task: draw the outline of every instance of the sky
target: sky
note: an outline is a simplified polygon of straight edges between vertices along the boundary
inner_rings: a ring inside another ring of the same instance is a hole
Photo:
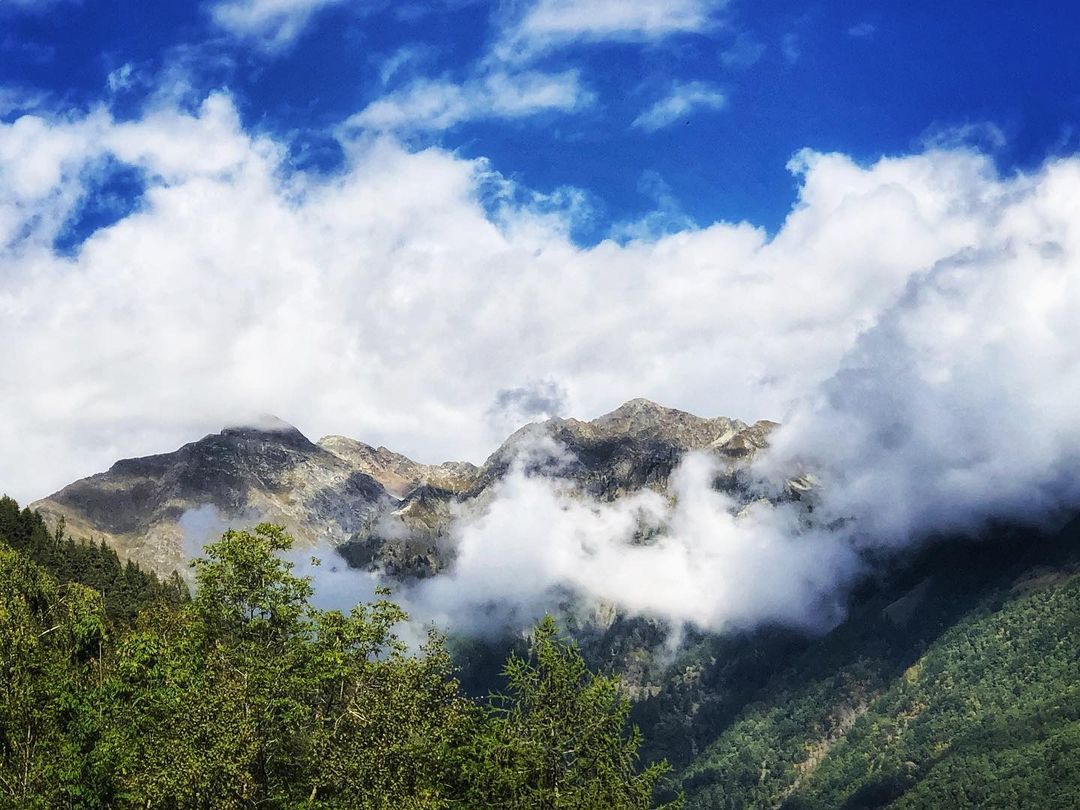
[[[929,497],[928,481],[972,505],[957,521],[987,513],[987,480],[1008,490],[1009,503],[1058,502],[1074,490],[1061,476],[1076,446],[1077,276],[1080,122],[1080,7],[1071,2],[750,2],[746,0],[531,0],[519,2],[332,0],[122,1],[0,0],[0,340],[6,349],[0,403],[0,488],[24,501],[38,498],[119,458],[167,451],[211,431],[273,412],[313,437],[339,432],[429,461],[482,459],[523,421],[555,415],[592,418],[638,395],[698,413],[786,422],[788,457],[814,452],[847,469],[854,510],[885,501],[883,478],[859,478],[853,458],[897,459],[885,482]],[[909,509],[881,522],[884,537],[926,522]],[[1016,457],[1027,463],[1013,490],[1000,480]],[[960,441],[960,473],[936,448]]]

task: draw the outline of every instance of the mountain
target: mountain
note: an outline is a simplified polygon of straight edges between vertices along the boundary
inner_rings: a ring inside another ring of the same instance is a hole
[[[899,564],[855,596],[847,621],[823,636],[782,642],[769,630],[741,639],[706,638],[685,646],[672,666],[690,677],[669,680],[660,692],[635,706],[636,719],[647,731],[651,757],[667,755],[682,767],[670,790],[684,790],[688,808],[783,808],[789,810],[896,808],[1075,808],[1080,801],[1080,518],[1055,532],[1016,527],[996,529],[981,537],[944,541]]]
[[[442,571],[453,558],[453,540],[448,535],[454,515],[482,510],[494,488],[516,464],[527,471],[570,482],[583,493],[609,501],[646,487],[665,492],[671,473],[688,451],[710,452],[723,462],[723,473],[717,483],[723,489],[739,495],[745,488],[741,477],[755,453],[767,445],[768,434],[778,425],[764,420],[751,425],[723,417],[708,419],[636,398],[609,413],[590,421],[556,418],[524,426],[509,437],[479,468],[442,464],[417,487],[403,497],[400,504],[354,534],[339,550],[352,566],[379,570],[397,577],[427,577]]]
[[[553,441],[568,451],[569,461],[564,465],[551,465],[546,458],[540,460],[549,476],[574,479],[592,496],[611,499],[644,487],[665,488],[670,474],[686,452],[694,450],[712,452],[729,462],[729,468],[739,466],[767,444],[768,435],[777,426],[774,422],[760,421],[752,425],[723,417],[709,419],[662,406],[645,399],[633,399],[611,412],[591,421],[558,418],[524,426],[507,439],[485,462],[472,491],[488,486],[507,472],[513,462],[545,439]]]
[[[719,634],[685,629],[677,646],[664,622],[621,614],[609,606],[597,605],[592,616],[570,610],[562,619],[594,669],[619,675],[645,737],[644,761],[667,757],[677,768],[661,797],[684,793],[689,808],[863,809],[928,807],[1069,808],[1080,806],[1080,528],[1080,518],[1057,530],[997,525],[975,538],[943,538],[912,552],[885,560],[853,591],[843,623],[821,635],[770,625]],[[351,564],[403,579],[433,575],[453,563],[455,515],[482,510],[506,475],[519,468],[563,479],[596,499],[614,500],[646,487],[665,492],[673,470],[688,451],[708,452],[721,462],[715,485],[742,501],[749,500],[748,463],[767,444],[775,423],[702,418],[644,400],[634,400],[594,420],[554,419],[525,426],[511,436],[483,463],[421,464],[390,450],[334,435],[313,443],[284,422],[224,430],[166,454],[117,462],[110,470],[75,483],[33,506],[54,525],[61,517],[74,535],[104,539],[120,553],[162,572],[171,571],[221,528],[267,519],[285,523],[301,542],[333,542]],[[504,653],[522,642],[513,634],[499,641],[450,638],[465,686],[479,694],[498,687]],[[800,496],[804,484],[792,481],[792,495]]]
[[[32,505],[51,525],[63,518],[68,532],[78,538],[104,539],[123,556],[160,573],[183,569],[202,543],[227,526],[270,520],[285,524],[302,542],[324,537],[343,541],[394,499],[377,479],[330,451],[311,442],[292,426],[277,423],[258,427],[233,427],[188,444],[172,453],[118,461],[108,471],[83,479]]]
[[[594,496],[611,499],[646,486],[663,490],[674,467],[689,450],[710,451],[725,461],[728,477],[721,485],[737,490],[739,469],[766,443],[774,422],[748,424],[725,418],[706,419],[637,398],[592,421],[554,419],[525,426],[512,435],[480,467],[464,462],[423,465],[391,450],[334,434],[314,443],[292,426],[271,418],[254,427],[230,427],[165,454],[118,461],[108,471],[83,479],[32,505],[52,526],[62,519],[74,537],[102,539],[124,556],[162,574],[184,568],[187,560],[225,527],[268,521],[284,523],[301,544],[337,544],[352,565],[379,569],[395,577],[428,576],[445,567],[454,554],[448,534],[456,508],[480,508],[491,489],[518,462],[572,481]]]

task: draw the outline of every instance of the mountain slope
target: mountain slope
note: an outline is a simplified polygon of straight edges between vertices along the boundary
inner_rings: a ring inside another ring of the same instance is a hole
[[[62,518],[72,536],[106,541],[122,555],[164,575],[183,567],[204,543],[229,525],[249,525],[265,520],[285,524],[300,543],[340,545],[349,563],[405,578],[430,575],[444,568],[454,555],[448,533],[458,505],[481,509],[491,488],[517,463],[543,465],[545,474],[572,480],[582,491],[608,500],[647,486],[663,491],[674,467],[688,450],[706,450],[725,460],[731,480],[724,486],[736,487],[735,472],[765,443],[774,423],[760,422],[752,426],[727,418],[707,419],[638,399],[594,420],[553,419],[517,430],[480,468],[463,461],[426,466],[390,450],[341,436],[327,436],[314,444],[292,426],[275,419],[256,427],[233,427],[188,444],[172,453],[118,461],[108,471],[83,479],[32,505],[54,527]]]
[[[766,680],[733,716],[698,725],[697,735],[714,741],[684,764],[676,784],[687,793],[687,808],[743,808],[1000,807],[1080,807],[1080,769],[1076,755],[1080,725],[1080,521],[1049,537],[1029,532],[931,548],[876,592],[864,597],[844,624],[790,656],[774,658]],[[689,703],[664,695],[637,708],[646,727],[663,728]],[[710,682],[705,664],[704,691],[722,690],[723,680]]]
[[[403,498],[418,487],[425,484],[456,493],[465,491],[473,483],[480,469],[467,462],[448,462],[437,465],[421,464],[383,447],[374,448],[362,442],[342,436],[332,435],[320,439],[318,445],[346,462],[353,469],[364,473],[375,479],[391,494],[398,498]]]
[[[77,537],[102,538],[125,556],[161,573],[184,568],[188,557],[197,552],[200,544],[229,524],[270,520],[283,523],[304,543],[324,538],[344,540],[392,499],[380,483],[331,452],[316,445],[291,426],[282,423],[260,428],[229,428],[186,445],[172,453],[119,461],[106,472],[76,482],[32,506],[52,524],[63,518],[70,533]]]

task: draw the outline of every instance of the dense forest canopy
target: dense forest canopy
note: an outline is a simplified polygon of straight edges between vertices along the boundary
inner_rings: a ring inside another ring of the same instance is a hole
[[[163,583],[99,545],[74,543],[60,531],[50,533],[37,515],[4,498],[0,510],[0,807],[369,807],[648,808],[666,765],[638,766],[639,733],[627,725],[629,706],[615,679],[592,675],[574,646],[562,641],[551,618],[535,628],[526,656],[509,658],[504,693],[481,701],[463,696],[441,638],[433,632],[421,651],[409,651],[393,630],[407,616],[386,598],[344,612],[319,610],[311,606],[312,586],[279,557],[293,542],[281,527],[265,524],[250,531],[229,531],[194,563],[196,587],[192,597],[178,576]]]
[[[816,638],[773,627],[732,634],[689,634],[667,663],[644,660],[663,644],[661,628],[644,620],[617,620],[600,639],[572,627],[582,649],[562,638],[553,618],[542,620],[525,643],[500,644],[430,634],[422,649],[409,649],[396,632],[407,618],[386,592],[346,613],[314,608],[311,583],[282,558],[292,539],[277,525],[226,533],[193,563],[194,591],[176,574],[163,581],[100,544],[76,542],[6,497],[0,506],[0,807],[190,807],[645,808],[659,805],[713,808],[1074,808],[1080,802],[1080,519],[1053,533],[1008,529],[978,541],[938,542],[864,587],[841,626]],[[666,671],[659,691],[637,695],[614,675],[636,662]],[[494,694],[489,671],[495,657],[505,661]]]

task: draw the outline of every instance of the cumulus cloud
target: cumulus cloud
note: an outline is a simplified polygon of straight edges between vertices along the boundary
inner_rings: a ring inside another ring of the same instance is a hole
[[[1063,220],[1078,213],[1071,189],[1080,176],[1075,165],[1047,177],[1020,208],[1001,210],[1001,226],[1009,235],[994,247],[973,248],[939,262],[910,281],[902,298],[888,309],[842,360],[839,369],[779,433],[770,465],[798,462],[816,472],[832,516],[856,518],[861,544],[900,546],[932,532],[972,533],[999,519],[1052,525],[1080,505],[1080,424],[1073,405],[1080,400],[1080,344],[1071,325],[1080,297],[1076,233]]]
[[[434,149],[411,153],[387,139],[351,143],[343,176],[325,179],[282,174],[283,145],[244,133],[229,98],[216,94],[194,114],[164,107],[136,121],[116,122],[100,111],[78,119],[22,118],[0,130],[0,232],[6,247],[1,329],[13,352],[3,397],[4,483],[34,497],[130,454],[164,450],[250,412],[274,411],[313,433],[345,432],[429,459],[482,458],[501,437],[482,426],[494,395],[527,379],[559,379],[573,394],[567,411],[588,417],[638,393],[704,413],[777,417],[812,383],[831,373],[840,354],[917,270],[978,240],[979,207],[958,205],[961,193],[988,194],[999,186],[985,161],[964,153],[932,153],[862,169],[840,155],[804,160],[802,201],[774,240],[749,225],[724,225],[582,250],[568,240],[560,214],[507,203],[494,212],[479,196],[490,167]],[[55,254],[51,240],[82,193],[81,169],[104,153],[141,168],[152,183],[138,212],[93,235],[71,259]]]
[[[594,94],[581,84],[577,71],[571,70],[555,74],[531,71],[521,72],[496,71],[458,83],[441,80],[419,79],[373,102],[347,120],[345,127],[382,131],[432,131],[448,129],[463,122],[480,119],[520,119],[551,111],[570,112],[586,107],[594,101]]]
[[[717,462],[703,455],[689,455],[673,476],[668,499],[648,491],[611,503],[595,501],[559,482],[515,468],[479,515],[465,515],[457,526],[461,554],[451,575],[424,584],[409,594],[422,614],[481,630],[528,622],[545,611],[576,604],[608,603],[629,612],[715,631],[774,621],[814,628],[828,627],[842,616],[846,589],[880,551],[895,551],[940,534],[975,534],[1000,520],[1051,528],[1074,516],[1080,504],[1080,344],[1072,324],[1080,301],[1079,160],[1052,163],[1037,175],[1000,181],[985,172],[967,176],[968,190],[952,203],[980,221],[968,245],[929,263],[908,277],[899,295],[883,306],[836,364],[836,371],[800,398],[753,469],[759,495],[776,494],[791,474],[809,474],[817,483],[807,503],[759,499],[745,506],[712,489]],[[803,155],[802,171],[813,173],[824,156]],[[803,202],[814,206],[814,190],[804,187]]]
[[[699,110],[719,110],[725,108],[727,101],[725,95],[713,85],[699,81],[676,83],[668,94],[639,115],[633,122],[634,127],[650,132],[655,132],[687,118]]]
[[[328,7],[343,4],[347,0],[220,0],[211,7],[212,18],[217,25],[235,36],[251,41],[268,50],[275,50],[288,46],[300,35],[317,12]]]
[[[619,41],[624,42],[646,42],[657,41],[676,34],[695,33],[711,29],[716,23],[716,13],[726,5],[725,0],[659,0],[645,4],[634,0],[537,0],[530,4],[506,26],[495,53],[506,59],[527,58],[549,49],[577,42]]]
[[[771,618],[826,621],[836,608],[829,585],[848,579],[866,545],[892,547],[934,530],[967,530],[999,518],[1038,518],[1078,505],[1080,349],[1073,326],[1080,294],[1080,158],[1056,160],[1030,173],[1001,178],[989,159],[969,147],[940,148],[861,165],[840,154],[801,153],[790,165],[799,182],[798,201],[776,235],[747,224],[719,223],[580,247],[568,237],[567,213],[522,193],[485,163],[433,148],[412,152],[388,136],[345,139],[345,167],[335,176],[289,172],[284,144],[245,131],[228,95],[215,94],[194,111],[165,105],[123,122],[101,109],[76,117],[25,116],[0,127],[0,339],[7,348],[0,400],[0,487],[27,501],[123,457],[169,450],[198,435],[270,410],[312,434],[345,433],[431,461],[483,458],[503,436],[488,416],[493,402],[529,410],[544,398],[568,413],[589,418],[633,396],[647,396],[693,412],[783,421],[759,473],[766,479],[807,468],[821,480],[821,515],[845,520],[845,532],[818,534],[785,508],[740,510],[704,485],[709,470],[692,460],[677,479],[674,505],[645,495],[621,505],[592,504],[521,474],[510,478],[478,523],[461,526],[458,583],[500,594],[531,564],[545,573],[518,603],[544,602],[551,582],[636,610],[719,627]],[[66,253],[54,239],[92,188],[86,171],[104,160],[138,171],[148,184],[138,207]],[[625,548],[640,519],[667,527],[656,546]],[[505,585],[480,570],[484,555],[503,569]],[[700,565],[720,585],[713,594],[695,574]],[[742,584],[761,574],[756,597]]]

